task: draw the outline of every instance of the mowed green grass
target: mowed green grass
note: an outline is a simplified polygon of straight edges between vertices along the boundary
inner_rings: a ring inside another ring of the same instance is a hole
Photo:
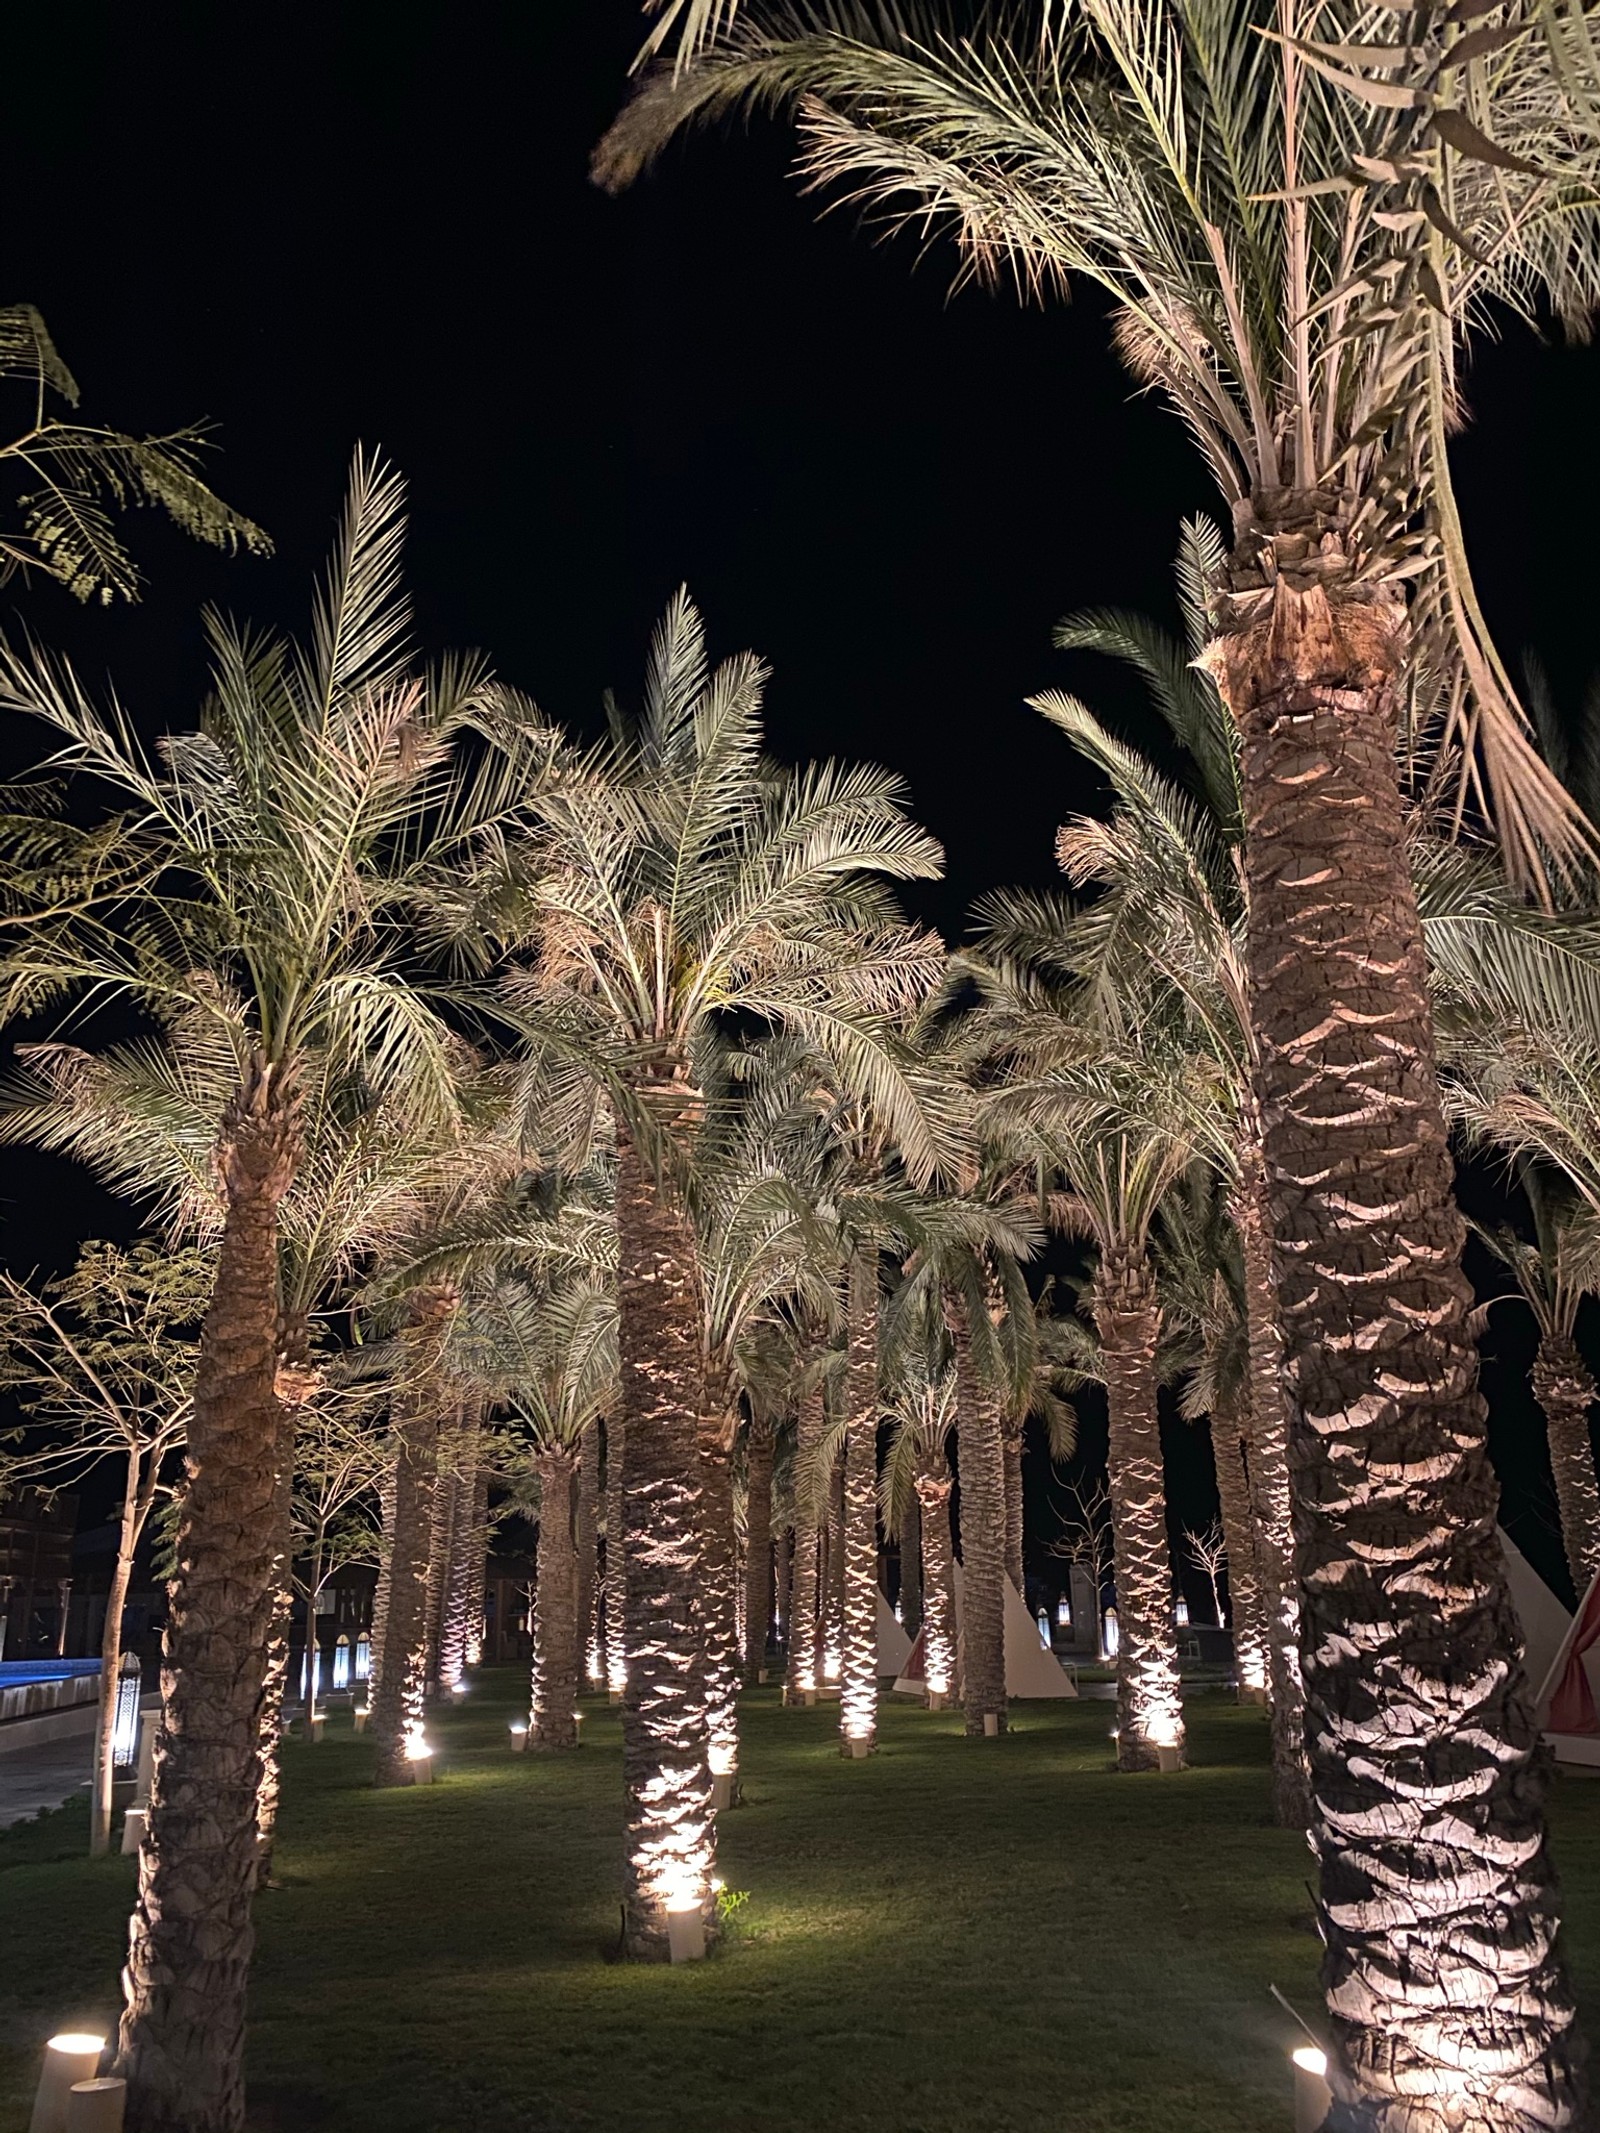
[[[1267,1824],[1264,1714],[1209,1696],[1190,1701],[1192,1769],[1177,1776],[1119,1776],[1109,1766],[1109,1704],[1021,1706],[1011,1738],[968,1743],[955,1719],[889,1703],[878,1756],[859,1764],[838,1758],[832,1710],[781,1711],[775,1689],[746,1700],[744,1807],[722,1818],[720,1872],[750,1897],[716,1958],[677,1970],[614,1963],[620,1859],[620,1745],[617,1715],[602,1702],[586,1706],[583,1749],[560,1761],[510,1755],[506,1725],[523,1685],[505,1671],[485,1677],[467,1705],[432,1717],[441,1782],[412,1792],[371,1791],[368,1750],[338,1718],[318,1747],[289,1743],[278,1886],[260,1898],[250,2054],[251,2127],[274,2133],[784,2133],[803,2126],[866,2133],[1172,2133],[1281,2133],[1288,2121],[1287,2022],[1267,1988],[1314,2007],[1316,1958],[1304,1842]],[[75,1857],[85,1824],[77,1807],[0,1839],[0,2129],[25,2127],[39,2044],[53,2028],[113,2023],[133,1862]],[[1556,1840],[1568,1891],[1569,1953],[1581,1984],[1600,1979],[1600,1782],[1563,1777],[1555,1788]]]

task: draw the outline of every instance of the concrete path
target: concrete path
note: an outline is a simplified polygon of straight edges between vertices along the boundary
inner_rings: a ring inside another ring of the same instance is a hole
[[[91,1782],[92,1732],[43,1743],[0,1756],[0,1829],[30,1818],[42,1810],[57,1808],[79,1791],[87,1791]]]

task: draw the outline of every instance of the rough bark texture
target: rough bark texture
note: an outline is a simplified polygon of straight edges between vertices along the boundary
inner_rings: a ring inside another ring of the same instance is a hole
[[[923,1574],[920,1503],[914,1501],[907,1509],[900,1539],[900,1585],[899,1598],[901,1621],[907,1635],[914,1641],[921,1629],[923,1620]]]
[[[633,1958],[667,1960],[667,1904],[697,1904],[710,1930],[714,1923],[713,1873],[715,1840],[700,1632],[695,1599],[700,1583],[700,1479],[696,1429],[700,1388],[700,1302],[693,1236],[685,1219],[667,1203],[625,1131],[619,1127],[616,1198],[621,1411],[624,1421],[623,1539],[626,1568],[626,1686],[623,1709],[626,1845],[623,1942]]]
[[[958,1638],[950,1505],[953,1481],[943,1455],[920,1462],[915,1480],[921,1528],[923,1583],[924,1679],[929,1695],[949,1700],[960,1693],[957,1672]]]
[[[1267,1202],[1265,1165],[1252,1105],[1249,1130],[1240,1145],[1241,1184],[1232,1208],[1244,1267],[1250,1400],[1248,1470],[1260,1612],[1265,1637],[1271,1722],[1273,1811],[1280,1827],[1306,1828],[1311,1813],[1304,1693],[1300,1647],[1302,1627],[1298,1581],[1295,1565],[1293,1508],[1289,1458],[1289,1414],[1276,1268]]]
[[[878,1317],[878,1256],[875,1248],[863,1247],[853,1253],[849,1275],[843,1523],[844,1582],[840,1726],[842,1742],[875,1742],[878,1701],[877,1649],[878,1563],[877,1528]]]
[[[1003,1433],[1005,1504],[1005,1549],[1007,1574],[1020,1595],[1025,1595],[1023,1494],[1022,1465],[1025,1442],[1024,1423],[1019,1419],[1006,1423]]]
[[[293,1570],[293,1496],[295,1449],[303,1407],[317,1383],[312,1367],[310,1325],[305,1313],[280,1314],[278,1334],[279,1352],[276,1386],[282,1418],[282,1439],[273,1510],[273,1541],[276,1558],[277,1598],[270,1635],[261,1710],[261,1770],[258,1790],[257,1884],[270,1882],[281,1793],[281,1742],[284,1729],[283,1711],[290,1669],[294,1593]],[[307,1606],[307,1652],[314,1655],[316,1631],[314,1592]],[[308,1685],[306,1704],[307,1734],[314,1698]]]
[[[468,1549],[464,1566],[465,1612],[464,1658],[467,1668],[478,1666],[482,1659],[485,1622],[485,1603],[490,1529],[488,1479],[480,1464],[473,1481]]]
[[[295,1108],[268,1068],[257,1068],[224,1117],[217,1155],[227,1204],[215,1288],[201,1334],[186,1460],[188,1482],[178,1525],[164,1645],[162,1718],[155,1746],[153,1784],[127,1962],[117,2070],[127,2081],[129,2133],[238,2133],[245,2121],[242,2064],[256,1846],[262,1691],[276,1589],[274,1502],[284,1429],[277,1393],[277,1211],[299,1155]]]
[[[1158,1410],[1157,1354],[1162,1318],[1153,1275],[1143,1253],[1102,1245],[1092,1304],[1100,1341],[1109,1419],[1108,1474],[1112,1519],[1118,1625],[1118,1769],[1137,1770],[1156,1767],[1161,1747],[1183,1749],[1184,1733],[1173,1611],[1173,1575],[1167,1528],[1163,1461]]]
[[[131,1450],[127,1456],[124,1500],[120,1511],[118,1548],[108,1593],[102,1633],[100,1693],[96,1721],[93,1794],[91,1804],[91,1856],[99,1856],[108,1851],[114,1792],[114,1732],[122,1650],[123,1617],[140,1534],[149,1503],[140,1452]]]
[[[1004,1460],[998,1403],[977,1382],[966,1318],[959,1305],[949,1311],[957,1379],[957,1450],[960,1487],[960,1524],[963,1591],[961,1650],[962,1693],[968,1735],[983,1736],[985,1714],[994,1714],[1003,1732],[1007,1708],[1004,1642],[1005,1508]]]
[[[773,1592],[774,1617],[779,1638],[786,1641],[789,1635],[793,1552],[793,1529],[780,1535],[774,1547]]]
[[[774,1559],[772,1536],[772,1478],[774,1455],[774,1433],[770,1420],[753,1419],[747,1437],[747,1492],[744,1633],[744,1680],[752,1686],[765,1666],[771,1629]]]
[[[739,1765],[738,1699],[740,1655],[736,1599],[738,1572],[732,1457],[739,1418],[732,1387],[722,1375],[708,1375],[698,1433],[701,1491],[701,1571],[697,1596],[702,1627],[704,1687],[710,1768],[714,1777],[732,1777]]]
[[[575,1540],[577,1552],[577,1613],[580,1648],[580,1682],[599,1675],[602,1669],[598,1616],[597,1546],[600,1484],[600,1429],[595,1421],[583,1433],[575,1499]]]
[[[379,1570],[374,1593],[372,1620],[369,1637],[369,1668],[367,1692],[369,1710],[378,1689],[381,1673],[382,1652],[385,1639],[390,1583],[390,1567],[394,1529],[396,1461],[391,1458],[385,1465],[379,1484]]]
[[[453,1433],[440,1432],[431,1509],[426,1584],[426,1655],[424,1672],[427,1693],[431,1695],[445,1685],[442,1669],[444,1628],[448,1599],[450,1565],[454,1551],[458,1482],[455,1462]]]
[[[795,1511],[786,1662],[786,1689],[791,1702],[815,1691],[820,1681],[820,1630],[819,1609],[821,1560],[819,1511],[809,1480],[825,1427],[824,1391],[819,1384],[803,1393],[798,1410],[795,1458]]]
[[[571,1447],[560,1446],[544,1449],[535,1459],[541,1492],[534,1599],[534,1651],[531,1688],[532,1746],[545,1751],[571,1750],[578,1745],[577,1712],[580,1661],[579,1564],[575,1537],[574,1492],[576,1460]]]
[[[1600,1568],[1600,1487],[1597,1482],[1589,1419],[1596,1393],[1595,1382],[1571,1337],[1548,1332],[1542,1336],[1532,1371],[1533,1391],[1546,1417],[1549,1452],[1559,1507],[1563,1540],[1574,1588],[1580,1601]]]
[[[416,1776],[406,1746],[422,1726],[425,1699],[428,1628],[428,1574],[440,1432],[440,1393],[426,1364],[456,1306],[454,1292],[429,1291],[414,1303],[406,1335],[418,1353],[396,1418],[392,1524],[387,1552],[388,1584],[383,1637],[371,1699],[369,1729],[378,1750],[374,1782],[380,1786],[410,1785]]]
[[[478,1457],[476,1444],[466,1445],[456,1480],[456,1500],[447,1577],[440,1656],[440,1679],[448,1690],[463,1682],[468,1665],[474,1587],[482,1584],[482,1536],[478,1513]],[[475,1573],[472,1560],[476,1551],[480,1563]]]
[[[627,1673],[625,1632],[626,1578],[623,1540],[625,1451],[622,1417],[613,1415],[605,1421],[605,1501],[604,1591],[607,1689],[613,1694],[620,1694],[625,1686]]]
[[[1582,2123],[1582,2052],[1559,1959],[1533,1726],[1501,1555],[1461,1253],[1463,1238],[1437,1087],[1424,958],[1393,761],[1405,648],[1402,602],[1372,589],[1340,598],[1337,511],[1290,498],[1253,602],[1229,606],[1210,661],[1242,732],[1250,976],[1291,1412],[1291,1455],[1306,1697],[1335,2099],[1330,2127],[1373,2133],[1527,2133]],[[1249,589],[1251,560],[1235,558],[1235,587]]]
[[[1256,1571],[1256,1546],[1244,1452],[1244,1419],[1233,1402],[1220,1400],[1211,1420],[1212,1448],[1226,1554],[1229,1603],[1237,1680],[1242,1691],[1265,1691],[1267,1684],[1267,1663]]]
[[[823,1549],[823,1608],[821,1672],[823,1681],[832,1687],[839,1684],[842,1676],[845,1573],[846,1568],[844,1474],[842,1461],[836,1464],[828,1484],[828,1510]]]

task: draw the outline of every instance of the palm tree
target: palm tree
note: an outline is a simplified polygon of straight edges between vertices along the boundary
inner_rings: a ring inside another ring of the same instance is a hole
[[[9,1005],[40,1008],[62,994],[137,1000],[164,1025],[197,1028],[231,1067],[231,1095],[212,1122],[223,1211],[215,1285],[201,1337],[166,1647],[169,1683],[140,1875],[119,2057],[135,2117],[179,2131],[238,2121],[260,1763],[257,1722],[282,1574],[288,1444],[277,1387],[280,1211],[300,1166],[306,1061],[329,1061],[335,1081],[372,1088],[422,1119],[452,1115],[456,1048],[445,1021],[408,982],[419,915],[438,936],[504,866],[508,836],[552,754],[548,730],[471,666],[452,666],[427,684],[412,675],[398,577],[401,489],[391,476],[359,460],[332,576],[305,652],[210,621],[214,687],[198,732],[171,736],[152,761],[119,710],[97,711],[68,669],[44,658],[0,653],[0,703],[41,719],[64,737],[45,775],[87,774],[124,797],[114,831],[125,855],[127,889],[114,910],[59,904],[5,959]],[[466,873],[445,910],[438,891],[456,869]]]
[[[885,884],[934,874],[938,850],[904,815],[898,783],[879,772],[826,766],[784,772],[760,756],[761,666],[745,654],[710,672],[699,617],[680,594],[655,636],[640,715],[613,712],[610,738],[542,808],[542,917],[526,966],[507,979],[504,1008],[544,1073],[553,1118],[564,1098],[580,1126],[602,1097],[614,1121],[627,1627],[624,1753],[627,1802],[624,1949],[638,1958],[665,1958],[667,1905],[697,1906],[713,1924],[711,1774],[696,1602],[701,1573],[702,1282],[691,1213],[692,1148],[707,1096],[719,1086],[729,1031],[743,1026],[789,1032],[891,1118],[908,1166],[930,1173],[945,1153],[939,1127],[888,1039],[885,1021],[911,1008],[940,975],[939,944],[904,926]]]
[[[889,1388],[892,1429],[880,1487],[885,1526],[903,1538],[914,1507],[921,1531],[924,1677],[929,1708],[938,1709],[961,1694],[958,1666],[960,1642],[950,1510],[954,1479],[947,1454],[958,1423],[958,1392],[946,1342],[940,1343],[931,1364],[925,1345],[913,1342],[907,1354],[890,1353]]]
[[[1337,2098],[1387,2129],[1411,2116],[1416,2093],[1467,2093],[1486,2126],[1569,2126],[1584,2109],[1504,1569],[1484,1507],[1491,1487],[1415,899],[1407,868],[1393,745],[1412,648],[1425,639],[1446,676],[1447,724],[1461,740],[1462,806],[1484,802],[1523,877],[1587,848],[1582,819],[1534,753],[1471,589],[1446,456],[1459,345],[1496,297],[1529,311],[1543,294],[1580,324],[1597,288],[1596,131],[1568,93],[1557,38],[1533,35],[1531,7],[1502,35],[1466,31],[1451,14],[1326,15],[1284,0],[1213,10],[1176,0],[954,18],[916,0],[779,0],[696,14],[721,42],[649,79],[602,146],[597,175],[621,185],[681,124],[741,106],[800,107],[807,175],[908,222],[944,221],[975,271],[1010,269],[1029,291],[1085,276],[1112,297],[1123,356],[1180,414],[1233,509],[1233,546],[1209,596],[1215,634],[1206,659],[1242,732],[1250,1003],[1288,1379],[1294,1394],[1307,1702]],[[1473,1814],[1442,1828],[1418,1760],[1451,1768]],[[1507,1653],[1463,1699],[1456,1654]],[[1480,1960],[1513,1918],[1516,1958]],[[1418,2020],[1418,1950],[1426,1948],[1428,2016]],[[1403,1917],[1378,1893],[1408,1887]]]
[[[140,1542],[157,1502],[172,1488],[171,1466],[188,1428],[194,1360],[193,1332],[203,1315],[213,1276],[209,1257],[197,1249],[169,1252],[143,1241],[126,1250],[110,1243],[88,1243],[70,1273],[38,1289],[0,1273],[0,1383],[17,1398],[31,1422],[22,1450],[4,1456],[0,1470],[7,1482],[31,1477],[59,1489],[117,1458],[124,1468],[116,1558],[106,1602],[101,1647],[101,1698],[97,1726],[90,1848],[95,1856],[108,1849],[113,1805],[113,1738],[125,1603]]]
[[[821,1538],[824,1514],[819,1489],[822,1449],[827,1432],[825,1376],[815,1368],[799,1380],[793,1475],[795,1513],[785,1676],[786,1700],[792,1704],[814,1704],[819,1684],[821,1628]]]

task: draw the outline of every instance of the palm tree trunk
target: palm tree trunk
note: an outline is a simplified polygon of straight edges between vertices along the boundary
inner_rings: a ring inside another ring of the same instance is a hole
[[[708,1372],[698,1436],[701,1490],[701,1573],[697,1597],[702,1625],[704,1689],[710,1766],[715,1804],[730,1807],[736,1795],[739,1743],[737,1700],[740,1674],[736,1595],[738,1573],[731,1449],[739,1426],[732,1388],[716,1373]]]
[[[468,1668],[474,1585],[482,1583],[481,1532],[478,1511],[479,1482],[477,1442],[466,1445],[456,1482],[456,1501],[447,1578],[440,1660],[440,1678],[448,1690],[463,1682]],[[473,1561],[475,1551],[481,1559],[474,1574]]]
[[[790,1614],[793,1550],[793,1527],[780,1535],[774,1549],[773,1588],[773,1603],[779,1636],[786,1642],[790,1633]]]
[[[285,1312],[279,1308],[277,1391],[283,1420],[283,1446],[273,1510],[278,1585],[261,1706],[261,1764],[257,1811],[257,1878],[261,1886],[271,1881],[281,1789],[281,1744],[284,1731],[283,1709],[290,1673],[294,1595],[294,1488],[296,1451],[302,1408],[313,1392],[309,1317],[302,1311]],[[315,1638],[314,1597],[307,1607],[307,1649],[311,1651]]]
[[[1541,1338],[1532,1373],[1534,1394],[1546,1417],[1548,1444],[1560,1515],[1563,1541],[1576,1594],[1580,1604],[1596,1574],[1600,1574],[1600,1487],[1597,1482],[1589,1419],[1596,1395],[1596,1383],[1570,1336],[1546,1332]]]
[[[536,1463],[541,1492],[535,1573],[534,1650],[531,1699],[533,1747],[549,1751],[571,1750],[579,1744],[576,1719],[580,1661],[579,1567],[574,1528],[574,1486],[576,1462],[569,1447],[559,1446],[540,1451]]]
[[[91,1811],[91,1857],[108,1852],[114,1793],[114,1732],[122,1649],[123,1618],[141,1526],[142,1454],[137,1448],[128,1450],[124,1498],[119,1523],[118,1547],[106,1604],[101,1643],[101,1672],[94,1766],[94,1788]]]
[[[630,1135],[619,1122],[616,1194],[621,1413],[624,1420],[623,1524],[627,1679],[623,1709],[626,1840],[623,1946],[631,1957],[661,1961],[668,1958],[667,1905],[698,1905],[708,1933],[713,1929],[715,1835],[701,1638],[695,1598],[701,1583],[700,1477],[696,1429],[700,1389],[700,1305],[693,1234],[640,1159]]]
[[[467,1668],[477,1667],[482,1660],[485,1619],[486,1584],[490,1529],[488,1490],[489,1482],[480,1455],[473,1476],[466,1560],[463,1566],[464,1618],[463,1660]]]
[[[747,1439],[746,1575],[744,1680],[753,1686],[764,1669],[771,1626],[774,1560],[772,1533],[772,1477],[774,1457],[774,1433],[771,1423],[760,1418],[752,1420]]]
[[[369,1638],[368,1710],[378,1691],[386,1629],[390,1587],[395,1511],[396,1456],[386,1461],[379,1484],[379,1570],[374,1592],[372,1619]]]
[[[1585,2105],[1572,1998],[1556,1951],[1554,1887],[1543,1836],[1541,1771],[1495,1515],[1451,1164],[1437,1086],[1423,950],[1393,760],[1407,647],[1401,596],[1380,585],[1331,603],[1321,583],[1296,568],[1314,543],[1319,574],[1337,559],[1337,528],[1310,521],[1277,534],[1273,589],[1258,593],[1261,617],[1231,609],[1211,662],[1242,733],[1249,967],[1291,1414],[1291,1452],[1308,1726],[1337,2123],[1385,2133],[1422,2133],[1470,2123],[1482,2133],[1526,2133],[1580,2123]]]
[[[1006,1425],[1003,1435],[1005,1502],[1006,1556],[1007,1574],[1019,1594],[1025,1597],[1024,1532],[1022,1465],[1025,1443],[1024,1425],[1019,1419]]]
[[[968,1736],[981,1737],[986,1733],[985,1718],[992,1714],[1000,1731],[1005,1730],[1007,1706],[1004,1637],[1005,1531],[1005,1482],[999,1404],[977,1381],[965,1308],[956,1302],[947,1311],[954,1344],[957,1391],[957,1449],[960,1490],[960,1527],[963,1576],[962,1637],[962,1690]]]
[[[849,1273],[846,1409],[847,1426],[843,1476],[843,1546],[844,1588],[840,1717],[841,1753],[858,1754],[856,1743],[874,1744],[878,1709],[877,1604],[878,1253],[875,1246],[860,1246],[852,1256]]]
[[[1266,1692],[1267,1664],[1255,1563],[1255,1529],[1251,1511],[1240,1417],[1231,1400],[1219,1399],[1212,1417],[1212,1446],[1227,1564],[1229,1607],[1237,1679],[1242,1692]]]
[[[1162,1320],[1153,1275],[1144,1254],[1102,1243],[1094,1290],[1094,1315],[1100,1338],[1109,1417],[1108,1459],[1118,1620],[1118,1769],[1132,1771],[1157,1767],[1162,1749],[1183,1751],[1184,1731],[1173,1610],[1173,1576],[1168,1536],[1158,1404],[1157,1354]]]
[[[426,1579],[426,1648],[424,1669],[425,1695],[434,1695],[443,1685],[442,1658],[450,1566],[454,1550],[454,1532],[457,1504],[456,1431],[442,1428],[436,1447],[435,1472],[430,1518]]]
[[[299,1135],[294,1100],[272,1068],[258,1064],[223,1118],[218,1153],[226,1207],[215,1287],[201,1332],[186,1460],[188,1484],[179,1518],[164,1645],[165,1695],[127,1964],[117,2070],[127,2080],[129,2133],[235,2133],[242,2126],[245,1993],[252,1947],[262,1695],[279,1568],[274,1508],[285,1431],[276,1391],[278,1314],[277,1212],[299,1160]]]
[[[828,1482],[828,1513],[825,1533],[824,1560],[825,1569],[822,1635],[822,1679],[828,1686],[838,1686],[842,1681],[846,1552],[845,1539],[845,1479],[842,1461],[837,1461]]]
[[[425,1377],[410,1390],[395,1428],[394,1511],[388,1551],[388,1587],[383,1639],[371,1702],[370,1731],[378,1748],[374,1782],[381,1787],[413,1784],[416,1775],[406,1748],[422,1729],[426,1689],[428,1570],[440,1426],[438,1391]]]
[[[580,1687],[592,1677],[597,1677],[600,1669],[598,1618],[597,1543],[600,1476],[600,1434],[598,1422],[592,1422],[583,1432],[576,1496],[575,1528],[577,1552],[577,1613],[580,1648]]]
[[[1265,1630],[1271,1724],[1273,1813],[1278,1826],[1304,1829],[1310,1821],[1310,1783],[1305,1744],[1305,1706],[1300,1644],[1302,1630],[1300,1596],[1294,1556],[1293,1508],[1289,1459],[1289,1408],[1272,1236],[1268,1215],[1265,1165],[1254,1099],[1247,1099],[1245,1128],[1239,1144],[1240,1186],[1231,1209],[1241,1243],[1245,1293],[1250,1400],[1248,1477],[1256,1546],[1254,1557],[1261,1617]]]
[[[924,1657],[924,1678],[930,1701],[946,1702],[958,1693],[957,1668],[958,1632],[949,1504],[953,1483],[944,1459],[920,1464],[916,1479],[921,1531]]]
[[[900,1580],[899,1601],[902,1626],[913,1641],[920,1632],[923,1620],[923,1570],[920,1502],[914,1497],[906,1511],[900,1538]]]
[[[625,1686],[627,1672],[625,1650],[626,1579],[624,1549],[624,1482],[625,1460],[622,1417],[609,1415],[605,1422],[605,1485],[606,1489],[605,1576],[606,1658],[607,1687],[613,1696],[620,1696]]]
[[[815,1462],[825,1429],[825,1393],[820,1383],[803,1391],[798,1410],[794,1470],[795,1511],[786,1662],[786,1694],[792,1704],[814,1694],[820,1682],[820,1638],[819,1597],[821,1568],[820,1521],[813,1482]]]

